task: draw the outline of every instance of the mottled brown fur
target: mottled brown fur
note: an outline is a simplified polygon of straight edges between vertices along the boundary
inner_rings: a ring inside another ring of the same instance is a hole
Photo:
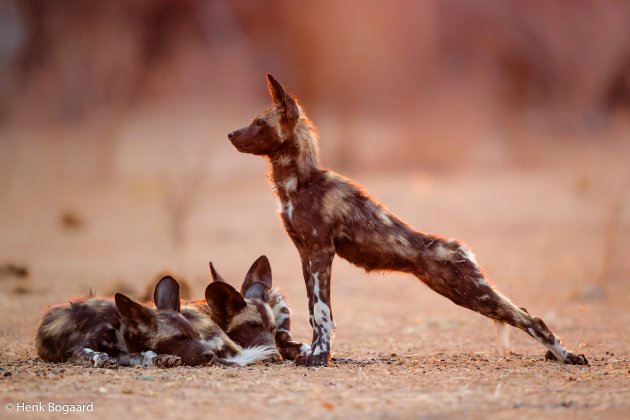
[[[36,346],[38,354],[44,360],[54,362],[72,361],[78,363],[88,363],[96,367],[109,367],[123,365],[137,365],[170,367],[181,364],[194,365],[209,363],[214,356],[211,350],[203,342],[192,326],[179,312],[179,301],[178,286],[174,279],[165,276],[156,286],[155,293],[156,309],[143,306],[120,294],[116,294],[114,300],[93,298],[75,300],[67,304],[51,308],[44,315],[36,335]]]
[[[268,86],[275,105],[256,118],[252,124],[229,134],[228,138],[239,151],[267,157],[270,163],[273,186],[281,204],[281,216],[286,230],[300,254],[309,303],[310,321],[313,328],[313,342],[310,355],[298,359],[299,363],[310,365],[327,365],[330,353],[330,342],[334,328],[330,296],[330,269],[335,254],[366,270],[399,271],[415,275],[432,289],[457,304],[499,321],[507,323],[523,330],[542,343],[559,359],[566,363],[587,364],[586,357],[568,352],[540,318],[533,317],[513,304],[489,284],[471,252],[461,242],[423,233],[408,225],[370,196],[356,183],[320,166],[317,148],[317,133],[297,102],[272,76],[268,74]]]

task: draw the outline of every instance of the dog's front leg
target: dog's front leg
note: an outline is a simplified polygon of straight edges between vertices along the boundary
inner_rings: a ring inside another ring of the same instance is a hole
[[[308,366],[326,366],[329,360],[331,340],[334,329],[330,296],[330,287],[331,267],[334,254],[334,250],[320,250],[315,251],[301,252],[303,271],[307,291],[309,306],[309,320],[313,330],[313,338],[310,355],[296,357],[296,364]]]
[[[181,365],[181,358],[177,356],[162,354],[157,354],[152,351],[144,351],[146,352],[130,353],[123,353],[116,357],[117,364],[120,366],[130,366],[150,368],[153,367],[162,367],[164,368],[177,367]]]
[[[117,364],[115,358],[110,357],[107,353],[103,352],[98,352],[88,347],[83,347],[76,351],[71,357],[70,361],[78,364],[89,365],[98,368],[108,368],[112,369],[117,368]]]

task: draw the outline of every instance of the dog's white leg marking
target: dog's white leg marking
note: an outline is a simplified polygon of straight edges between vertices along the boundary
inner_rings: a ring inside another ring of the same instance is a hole
[[[147,352],[142,352],[141,355],[143,356],[142,367],[148,368],[153,367],[154,367],[154,361],[157,356],[156,352],[150,351],[145,351]]]
[[[319,280],[319,273],[312,273],[314,284],[313,293],[314,291],[314,298],[316,301],[313,308],[313,315],[312,324],[315,334],[319,337],[320,341],[316,343],[314,348],[312,350],[312,355],[318,355],[325,352],[328,352],[330,348],[330,340],[334,331],[334,324],[332,320],[330,308],[321,298]]]
[[[86,356],[91,362],[95,368],[105,367],[109,360],[109,356],[107,353],[95,351],[89,348],[83,348],[80,352],[81,356]]]

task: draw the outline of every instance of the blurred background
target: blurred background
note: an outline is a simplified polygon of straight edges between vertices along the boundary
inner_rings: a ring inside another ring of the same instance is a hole
[[[33,295],[34,316],[23,320],[32,330],[39,306],[92,290],[104,294],[126,290],[138,297],[164,269],[187,279],[197,297],[208,280],[207,261],[211,260],[236,285],[258,255],[268,254],[277,280],[294,297],[299,324],[307,330],[305,301],[298,256],[278,221],[263,159],[237,153],[225,138],[228,132],[246,125],[269,103],[265,73],[272,73],[297,96],[319,129],[324,164],[355,178],[402,217],[423,230],[463,239],[480,255],[479,260],[503,291],[546,309],[558,302],[574,302],[584,314],[584,303],[619,297],[618,288],[627,287],[629,274],[630,86],[630,2],[601,0],[559,1],[446,0],[346,1],[56,0],[0,0],[0,232],[0,274],[5,310]],[[409,288],[409,312],[421,299],[436,299],[436,314],[448,305],[408,279],[392,286],[337,261],[336,292],[348,318],[362,303],[360,294],[399,294],[401,285]],[[372,285],[356,293],[354,281]],[[389,308],[376,310],[385,320]]]

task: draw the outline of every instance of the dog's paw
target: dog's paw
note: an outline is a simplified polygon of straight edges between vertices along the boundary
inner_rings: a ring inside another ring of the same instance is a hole
[[[584,354],[577,354],[571,353],[569,352],[565,361],[563,361],[567,364],[578,365],[589,365],[589,363],[587,359]]]
[[[579,365],[589,365],[588,361],[584,354],[577,355],[573,353],[567,352],[566,359],[562,361],[566,364]],[[558,361],[558,359],[551,351],[547,351],[545,355],[545,360],[554,361]]]
[[[118,367],[116,360],[103,353],[101,353],[93,359],[94,367],[99,368],[113,369],[117,369]]]
[[[293,361],[300,356],[307,356],[311,353],[311,349],[309,345],[300,343],[293,342],[289,342],[278,346],[280,353],[282,356],[283,360],[288,360]]]
[[[162,368],[168,368],[177,367],[181,365],[181,357],[165,354],[159,354],[153,359],[154,366]]]
[[[329,352],[324,352],[326,353],[322,353],[315,355],[311,354],[307,355],[299,355],[295,360],[295,364],[297,365],[310,367],[323,366],[327,366],[329,362]]]

